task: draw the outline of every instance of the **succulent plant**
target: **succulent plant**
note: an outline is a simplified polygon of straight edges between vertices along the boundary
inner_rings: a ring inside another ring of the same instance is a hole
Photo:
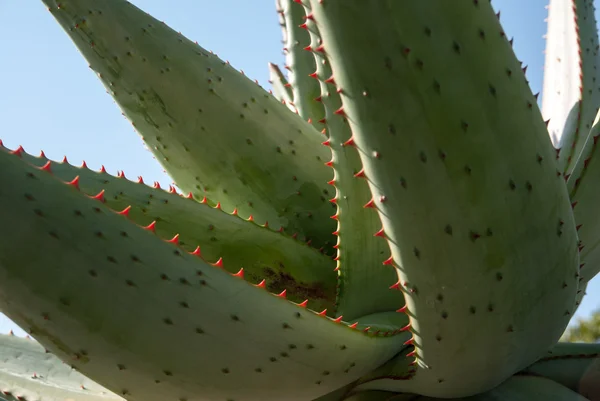
[[[475,400],[600,400],[600,345],[557,342],[585,293],[586,284],[600,271],[598,196],[599,157],[594,154],[599,136],[598,38],[592,0],[551,0],[543,111],[553,119],[545,122],[520,64],[488,0],[431,1],[277,0],[290,74],[270,64],[272,94],[211,53],[124,0],[43,0],[177,186],[166,190],[106,173],[27,154],[23,148],[0,150],[0,309],[42,345],[5,335],[0,342],[0,380],[5,400],[45,399],[225,401],[268,400],[373,401],[471,397]]]

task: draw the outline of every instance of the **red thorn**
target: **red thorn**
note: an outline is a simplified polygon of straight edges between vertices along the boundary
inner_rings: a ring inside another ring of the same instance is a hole
[[[353,329],[356,329],[357,325],[358,327],[358,322],[356,322],[348,326],[349,327]]]
[[[410,323],[400,329],[399,330],[400,332],[409,331],[411,327],[411,324]]]
[[[329,139],[324,142],[322,142],[322,145],[326,146],[330,146],[331,144],[330,140]]]
[[[287,291],[285,288],[281,293],[277,294],[277,297],[284,298],[285,300],[287,292]]]
[[[195,255],[196,256],[201,257],[201,251],[200,246],[197,246],[195,250],[192,252],[190,252],[191,255]]]
[[[317,121],[322,124],[326,124],[327,120],[326,118],[323,118]]]
[[[330,216],[331,219],[338,220],[339,218],[339,212],[340,211],[336,212],[336,214],[332,216]]]
[[[237,273],[231,275],[241,278],[244,278],[244,270],[245,269],[241,268],[240,269]]]
[[[416,350],[414,350],[410,352],[405,356],[408,357],[412,357],[416,355]]]
[[[43,165],[45,166],[40,167],[40,170],[46,171],[47,172],[52,173],[51,167],[51,163],[52,162],[48,161]]]
[[[211,265],[219,267],[221,267],[222,269],[223,265],[223,261],[222,257],[220,258],[213,264]]]
[[[264,278],[261,282],[255,285],[257,287],[265,289],[266,287],[266,281]]]
[[[363,206],[363,208],[375,208],[375,203],[373,199],[370,200],[370,201]]]
[[[151,222],[148,226],[144,227],[143,228],[149,231],[155,232],[156,225],[156,221]]]
[[[206,196],[204,196],[200,203],[204,204],[208,204],[206,203],[208,202]]]
[[[364,178],[365,176],[365,174],[364,169],[361,169],[358,173],[354,174],[354,177],[359,178]]]
[[[131,204],[121,211],[117,213],[128,217],[129,213],[131,209]],[[156,223],[154,222],[151,225]],[[146,228],[148,229],[147,226]],[[149,225],[148,227],[150,227]]]
[[[333,167],[333,160],[332,160],[330,161],[329,161],[323,164],[327,165],[325,166]]]
[[[305,47],[302,49],[306,51],[311,51],[313,50],[311,45],[309,45]]]
[[[343,143],[343,146],[355,146],[355,142],[353,137],[349,137],[351,138],[347,140],[347,141]]]
[[[336,183],[335,179],[331,180],[326,183],[333,186],[335,186],[335,181]]]
[[[124,172],[125,171],[120,171],[117,173],[117,177],[120,178],[126,178]]]
[[[39,158],[43,158],[45,159],[47,158],[43,150],[41,150],[40,153]],[[0,147],[2,147],[2,143],[0,139]],[[85,164],[85,161],[84,162]]]
[[[389,289],[398,289],[400,288],[400,284],[401,284],[399,280],[398,282],[397,282],[389,287]]]
[[[322,96],[318,96],[318,97],[314,99],[314,100],[318,102],[322,102]]]
[[[191,192],[189,192],[186,196],[186,198],[191,199],[193,199],[193,196]]]
[[[24,153],[24,149],[20,144],[19,147],[15,150],[10,152],[10,153],[18,156],[21,157],[22,153]]]
[[[340,270],[340,266],[336,266],[333,270],[335,272],[339,271]],[[338,258],[337,260],[339,260],[339,258],[340,257],[335,257]],[[335,260],[337,259],[333,259]]]
[[[325,51],[324,47],[323,45],[319,45],[315,50],[317,52],[319,52],[324,53]]]
[[[137,183],[142,184],[144,184],[143,178],[142,176],[138,176],[138,178]]]
[[[104,203],[104,195],[105,191],[104,189],[99,192],[99,193],[95,195],[90,197],[92,199],[98,200],[99,201],[103,203]]]
[[[402,313],[406,313],[408,309],[407,306],[408,305],[405,305],[399,309],[396,310],[396,312]]]
[[[336,197],[328,200],[330,201],[328,202],[335,204],[339,203],[338,202],[338,198]]]
[[[340,256],[338,255],[336,255],[333,259],[334,261],[338,261],[340,260]],[[340,268],[339,266],[335,268],[334,271],[338,271]]]
[[[333,76],[330,77],[323,82],[327,83],[335,84],[335,81]]]
[[[302,24],[298,26],[303,29],[308,29],[308,25],[305,23]]]
[[[333,321],[336,323],[340,323],[342,320],[343,316],[340,315],[340,316],[334,319]]]
[[[317,314],[320,316],[324,316],[322,317],[326,316],[327,309],[325,309]]]
[[[344,111],[343,106],[341,107],[335,111],[334,110],[334,114],[343,116],[345,117],[346,115]]]
[[[312,73],[307,76],[317,79],[318,79],[318,76],[316,71]]]
[[[314,16],[313,13],[311,13],[307,14],[304,18],[304,19],[309,20],[314,20]]]
[[[165,241],[173,244],[179,244],[179,234],[175,234],[173,238],[169,240]]]
[[[76,176],[73,180],[67,183],[69,185],[79,190],[79,176]]]
[[[390,257],[381,263],[384,265],[394,265],[394,261],[393,256],[390,256]]]
[[[253,222],[254,220],[253,215],[250,215],[248,219],[246,220],[249,222]]]
[[[156,189],[161,189],[160,183],[156,181],[155,180],[153,187]]]
[[[177,192],[174,186],[170,185],[169,186],[169,192],[173,194],[176,194]]]
[[[64,164],[68,164],[68,160],[66,156],[64,156],[62,162]]]
[[[82,162],[81,168],[86,168],[86,169],[88,168],[86,163],[85,160]],[[43,155],[43,152],[42,153]]]
[[[106,173],[106,170],[103,164],[100,169],[100,173]]]
[[[339,230],[337,230],[333,232],[332,235],[337,236],[339,236]]]
[[[220,202],[218,202],[215,207],[215,209],[221,209],[221,205]],[[251,221],[250,218],[249,221]],[[251,215],[250,217],[252,217]]]
[[[307,299],[302,302],[302,303],[296,305],[303,308],[306,308],[308,304],[308,299]]]
[[[383,228],[382,228],[377,232],[373,235],[373,236],[385,238],[385,233]]]
[[[412,337],[412,338],[403,343],[403,345],[414,345],[414,337]]]

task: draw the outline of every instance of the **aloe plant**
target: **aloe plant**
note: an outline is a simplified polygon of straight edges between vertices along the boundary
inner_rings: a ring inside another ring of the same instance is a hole
[[[276,0],[290,74],[271,64],[272,94],[210,52],[123,0],[43,0],[180,190],[111,175],[26,153],[22,147],[0,151],[0,309],[47,349],[6,336],[0,340],[0,381],[5,399],[250,400],[401,400],[469,397],[473,400],[597,400],[600,395],[600,345],[558,342],[592,279],[600,271],[596,181],[600,168],[595,146],[600,133],[598,89],[598,38],[591,0],[551,0],[543,110],[553,118],[545,122],[520,64],[488,0],[435,1]]]

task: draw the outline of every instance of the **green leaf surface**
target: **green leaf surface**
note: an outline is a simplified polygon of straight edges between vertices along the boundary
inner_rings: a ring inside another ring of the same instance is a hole
[[[328,150],[320,146],[321,134],[256,84],[216,56],[124,0],[105,1],[81,0],[44,0],[50,11],[68,34],[157,159],[184,192],[191,192],[199,199],[206,196],[213,205],[218,202],[228,213],[237,208],[241,216],[248,218],[251,214],[262,225],[266,220],[274,227],[283,226],[288,234],[298,233],[319,249],[331,241],[335,224],[328,218],[333,209],[326,199],[331,172],[322,164],[330,157]]]
[[[17,155],[0,152],[0,219],[3,223],[0,236],[0,309],[52,352],[98,383],[129,400],[193,399],[200,394],[207,399],[280,400],[283,394],[293,394],[296,399],[314,399],[350,383],[388,360],[402,347],[406,334],[398,330],[387,332],[365,322],[356,325],[322,316],[285,299],[285,294],[275,295],[199,258],[139,227],[100,202],[87,196],[43,170],[28,164]]]
[[[49,353],[39,344],[33,340],[17,337],[13,335],[0,335],[0,392],[0,399],[7,401],[21,401],[25,400],[48,401],[64,401],[68,400],[85,401],[124,401],[120,397],[80,374],[55,356]]]
[[[45,156],[34,157],[19,149],[19,156],[32,165],[45,168],[62,181],[71,182],[76,179],[79,189],[89,196],[96,196],[102,192],[101,198],[105,205],[114,210],[127,212],[127,217],[136,224],[145,227],[152,225],[157,236],[165,240],[175,240],[180,247],[189,252],[200,252],[203,258],[214,263],[221,259],[225,269],[236,274],[242,266],[244,278],[253,283],[258,283],[265,279],[266,290],[278,293],[286,289],[289,300],[300,303],[308,299],[308,308],[319,311],[333,307],[336,293],[336,276],[333,270],[334,264],[330,258],[291,237],[225,212],[220,209],[174,193],[174,189],[164,190],[129,181],[121,172],[117,178],[104,172],[95,172],[85,167],[79,168],[64,162],[60,163],[48,160]],[[0,146],[3,151],[9,150]]]
[[[595,344],[573,343],[559,343],[548,351],[546,355],[535,363],[524,370],[522,373],[526,374],[541,376],[552,380],[592,400],[600,399],[600,343]]]
[[[439,3],[382,1],[370,3],[366,8],[360,0],[310,1],[342,102],[342,112],[348,120],[374,199],[386,199],[376,206],[391,250],[392,264],[397,267],[400,286],[405,295],[414,338],[417,372],[412,380],[395,382],[394,390],[438,397],[461,397],[488,391],[539,358],[561,336],[574,310],[578,284],[579,264],[575,224],[563,177],[557,174],[555,155],[546,127],[520,66],[489,2],[456,1]],[[381,263],[391,255],[382,255]]]

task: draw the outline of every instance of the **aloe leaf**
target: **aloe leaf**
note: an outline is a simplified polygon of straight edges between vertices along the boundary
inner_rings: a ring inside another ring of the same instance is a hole
[[[489,2],[441,2],[434,7],[426,2],[372,2],[367,9],[357,0],[319,2],[311,0],[312,9],[344,108],[337,112],[347,117],[362,161],[364,176],[375,199],[385,198],[377,209],[392,253],[379,258],[396,266],[411,322],[417,371],[413,379],[396,383],[394,390],[438,397],[461,397],[488,391],[539,358],[562,334],[575,307],[579,268],[575,223],[563,178],[556,170],[555,155],[546,127],[520,66]]]
[[[598,67],[598,35],[593,2],[588,0],[576,0],[572,1],[550,0],[549,7],[547,41],[542,104],[542,110],[545,118],[549,119],[548,131],[556,146],[560,148],[559,158],[561,172],[570,173],[581,152],[594,118],[600,105],[600,93],[597,89],[597,82],[600,78]]]
[[[600,344],[566,343],[558,343],[548,351],[546,355],[535,363],[524,370],[522,373],[545,377],[554,381],[592,400],[600,398]]]
[[[326,199],[331,172],[322,163],[329,158],[329,151],[319,146],[321,134],[256,84],[215,56],[124,0],[98,2],[91,0],[43,0],[51,12],[68,34],[162,165],[184,192],[191,192],[200,199],[206,196],[213,205],[218,202],[230,213],[235,207],[244,218],[253,215],[261,224],[265,221],[276,227],[282,226],[291,234],[297,232],[319,248],[331,241],[335,225],[328,218],[333,209]]]
[[[8,401],[36,400],[43,401],[62,401],[66,400],[97,401],[123,401],[123,399],[74,370],[55,356],[49,353],[39,344],[33,340],[17,337],[13,335],[0,335],[0,399]]]
[[[490,391],[476,396],[465,398],[457,398],[456,401],[531,401],[535,400],[554,401],[591,401],[585,397],[557,383],[545,378],[524,376],[514,376]],[[441,401],[440,399],[425,397],[421,397],[418,401]],[[399,401],[403,398],[392,398],[388,401]]]
[[[597,142],[600,137],[600,114],[598,114],[583,148],[568,180],[567,185],[572,203],[574,207],[574,213],[578,231],[580,258],[580,278],[582,285],[588,282],[600,272],[600,229],[600,216],[598,212],[598,203],[600,199],[600,192],[597,184],[600,179],[600,159]]]
[[[301,2],[294,0],[279,0],[279,9],[284,22],[283,27],[284,51],[286,58],[286,64],[289,71],[289,80],[293,96],[293,103],[300,116],[311,123],[316,124],[324,117],[323,105],[316,100],[320,94],[319,84],[309,75],[314,73],[316,66],[314,57],[306,49],[310,44],[311,40],[304,24],[308,21],[304,6],[308,6],[308,0]]]
[[[64,182],[76,182],[79,189],[89,196],[95,196],[111,209],[123,212],[133,222],[140,226],[151,227],[160,238],[176,242],[184,251],[200,253],[204,259],[215,262],[221,258],[225,268],[231,273],[237,273],[242,265],[245,279],[258,284],[264,278],[267,291],[279,293],[286,289],[290,300],[300,303],[309,298],[308,307],[320,311],[324,309],[333,310],[336,290],[336,278],[330,258],[291,237],[206,204],[177,194],[172,187],[169,191],[150,187],[141,182],[136,183],[129,181],[121,172],[117,178],[104,172],[98,173],[85,167],[79,168],[64,162],[59,163],[48,160],[45,156],[33,157],[20,148],[17,153],[27,162],[39,168],[43,168]]]
[[[316,74],[321,90],[319,99],[325,108],[326,133],[329,138],[323,143],[331,149],[332,158],[327,164],[334,170],[334,179],[330,182],[336,189],[335,195],[329,200],[338,207],[334,217],[338,224],[336,231],[337,241],[336,269],[339,282],[336,313],[350,319],[377,312],[399,310],[405,305],[403,294],[393,285],[397,282],[397,275],[394,267],[381,262],[381,256],[389,254],[389,246],[383,238],[376,236],[381,227],[381,222],[376,211],[378,205],[384,198],[373,199],[368,183],[358,175],[362,167],[358,151],[354,144],[350,127],[347,120],[336,112],[341,106],[341,99],[330,79],[332,74],[326,54],[321,50],[313,50],[317,66]],[[313,19],[307,19],[306,26],[311,35],[311,48],[318,49],[322,40]],[[306,9],[307,15],[310,10]]]
[[[298,399],[316,398],[352,382],[392,357],[401,348],[406,336],[398,329],[388,332],[364,321],[356,324],[330,318],[284,299],[287,293],[273,294],[156,236],[149,230],[141,228],[97,200],[85,195],[42,169],[27,164],[18,155],[0,152],[0,216],[3,239],[0,243],[0,309],[53,353],[95,381],[125,398],[150,400],[192,399],[200,394],[208,399],[280,400],[282,394],[293,394]]]
[[[293,94],[290,88],[290,85],[284,75],[276,64],[269,63],[269,75],[270,77],[269,82],[272,86],[274,96],[280,101],[285,104],[289,107],[291,111],[297,111],[293,105]]]

